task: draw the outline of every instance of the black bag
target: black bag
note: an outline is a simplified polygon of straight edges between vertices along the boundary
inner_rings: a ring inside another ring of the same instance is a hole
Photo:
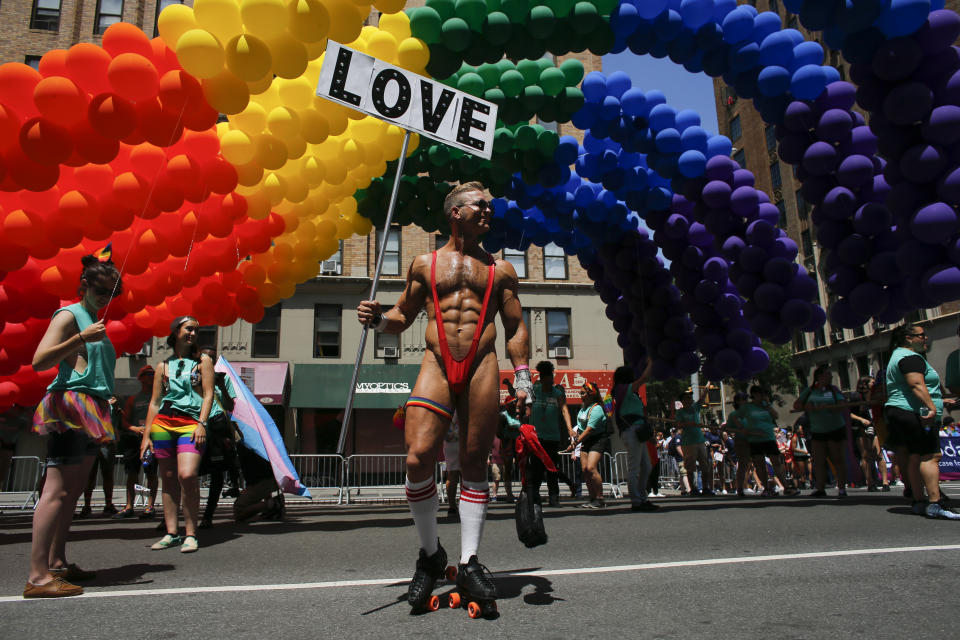
[[[526,547],[531,548],[547,543],[548,538],[544,527],[540,495],[530,496],[528,491],[522,490],[519,495],[515,509],[515,514],[517,533],[519,539]]]

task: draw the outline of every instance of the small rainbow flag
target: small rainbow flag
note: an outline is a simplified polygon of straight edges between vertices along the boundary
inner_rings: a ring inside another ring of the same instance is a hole
[[[107,245],[93,254],[101,262],[107,262],[111,261],[112,257],[112,242]]]

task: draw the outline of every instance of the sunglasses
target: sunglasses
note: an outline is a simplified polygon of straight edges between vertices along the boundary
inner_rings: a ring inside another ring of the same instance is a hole
[[[917,338],[926,339],[927,337],[925,333],[914,333],[916,334],[911,334],[911,337]]]
[[[467,206],[467,205],[475,207],[479,211],[490,208],[490,203],[484,199],[480,199],[476,201],[471,203],[466,203],[460,206]]]
[[[97,297],[110,295],[109,296],[113,297],[116,286],[104,287],[97,285],[91,285],[91,288]]]

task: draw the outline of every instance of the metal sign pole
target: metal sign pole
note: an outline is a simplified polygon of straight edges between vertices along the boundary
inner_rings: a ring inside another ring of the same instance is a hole
[[[375,300],[385,254],[386,245],[398,195],[400,179],[402,175],[411,132],[407,129],[403,140],[401,153],[399,157],[397,169],[385,223],[383,236],[380,243],[374,275],[368,300]],[[363,358],[368,331],[368,326],[363,326],[343,417],[337,448],[337,453],[342,456],[344,449],[346,436],[352,413],[354,399],[359,372]]]

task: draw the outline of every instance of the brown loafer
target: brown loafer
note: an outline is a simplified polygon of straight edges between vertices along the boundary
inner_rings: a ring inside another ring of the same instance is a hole
[[[66,567],[55,569],[50,569],[50,573],[63,579],[69,582],[84,581],[92,580],[96,578],[96,572],[84,570],[74,563],[69,563]]]
[[[81,587],[70,583],[58,576],[54,576],[50,582],[42,585],[35,585],[28,581],[23,592],[23,598],[54,598],[81,595],[85,590]]]

